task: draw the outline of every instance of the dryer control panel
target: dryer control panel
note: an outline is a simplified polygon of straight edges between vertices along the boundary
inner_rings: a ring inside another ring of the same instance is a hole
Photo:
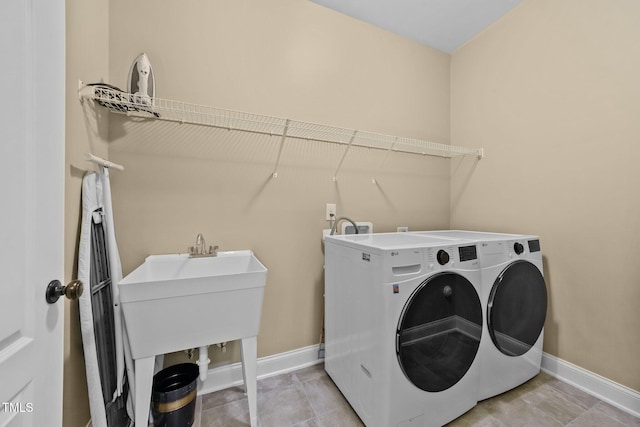
[[[508,258],[529,256],[540,252],[540,241],[537,239],[530,240],[525,240],[511,241],[507,243]]]

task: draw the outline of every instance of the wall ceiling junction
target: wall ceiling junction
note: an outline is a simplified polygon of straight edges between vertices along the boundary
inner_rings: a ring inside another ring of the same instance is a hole
[[[523,0],[422,0],[418,1],[376,0],[310,0],[316,3],[387,30],[449,54],[481,32]]]

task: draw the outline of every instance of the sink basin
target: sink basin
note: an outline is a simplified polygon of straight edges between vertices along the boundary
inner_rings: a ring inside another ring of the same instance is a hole
[[[146,258],[145,262],[118,283],[120,300],[133,358],[137,359],[175,351],[244,338],[258,336],[267,270],[250,250],[221,252],[215,257],[190,258],[188,254],[153,255]]]

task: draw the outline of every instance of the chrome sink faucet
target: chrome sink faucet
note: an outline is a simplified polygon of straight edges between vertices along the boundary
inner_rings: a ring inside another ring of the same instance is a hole
[[[205,241],[204,237],[202,233],[199,233],[196,238],[196,251],[201,254],[205,253],[206,244]]]
[[[195,246],[189,247],[189,253],[190,257],[212,257],[217,256],[217,251],[218,247],[217,245],[213,246],[209,246],[208,252],[204,237],[202,233],[198,233]]]

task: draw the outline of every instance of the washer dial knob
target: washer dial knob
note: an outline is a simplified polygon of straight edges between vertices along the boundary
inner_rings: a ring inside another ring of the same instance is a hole
[[[523,253],[524,252],[524,248],[522,244],[518,242],[514,243],[514,249],[515,253],[519,255]]]
[[[448,263],[450,259],[449,254],[444,250],[439,250],[437,253],[437,260],[440,265],[444,265]]]

